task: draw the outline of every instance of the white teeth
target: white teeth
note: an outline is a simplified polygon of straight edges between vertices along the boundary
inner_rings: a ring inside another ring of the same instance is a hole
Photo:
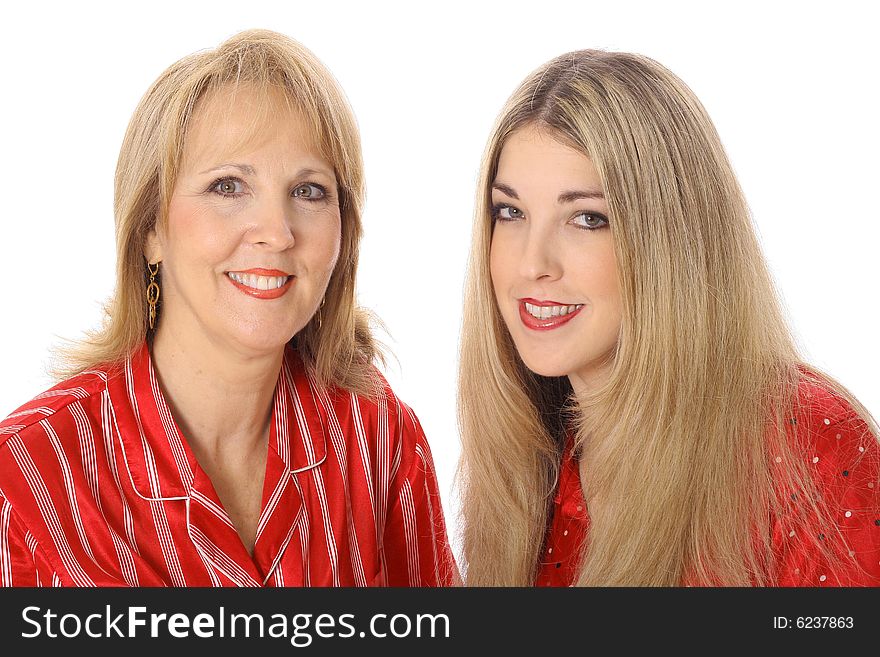
[[[275,277],[271,277],[248,274],[237,272],[228,272],[227,275],[234,281],[245,286],[260,290],[268,290],[277,289],[283,286],[288,280],[289,276]]]
[[[526,311],[535,318],[545,320],[554,317],[564,316],[574,312],[582,307],[583,304],[548,306],[540,306],[529,303],[525,303]]]

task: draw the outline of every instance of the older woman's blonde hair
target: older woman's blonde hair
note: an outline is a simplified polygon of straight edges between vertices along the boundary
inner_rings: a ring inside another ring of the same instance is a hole
[[[685,84],[658,63],[639,55],[585,50],[560,56],[533,72],[508,100],[489,139],[481,171],[464,312],[458,402],[463,444],[459,473],[465,582],[471,585],[532,585],[539,567],[563,445],[573,433],[590,515],[589,542],[583,549],[577,583],[587,585],[767,584],[775,580],[771,551],[771,517],[799,528],[798,537],[833,559],[850,559],[821,500],[817,500],[806,460],[790,434],[804,380],[812,380],[844,397],[868,420],[868,412],[835,381],[801,364],[752,226],[746,202],[708,114]],[[491,187],[506,138],[525,125],[538,128],[590,158],[600,175],[608,204],[624,314],[610,376],[601,387],[575,400],[567,380],[539,377],[525,367],[502,320],[493,293],[488,262],[492,236]]]
[[[115,214],[117,253],[117,280],[114,294],[107,305],[105,325],[75,347],[61,352],[64,364],[57,372],[65,377],[97,365],[122,363],[146,338],[148,330],[146,297],[147,275],[144,247],[148,233],[159,222],[165,222],[189,125],[199,101],[219,89],[245,83],[258,90],[281,89],[290,107],[295,108],[312,128],[318,145],[334,168],[338,184],[342,228],[340,256],[327,288],[323,307],[294,338],[296,347],[319,381],[362,392],[372,390],[372,370],[367,366],[378,353],[369,326],[369,314],[356,307],[355,283],[364,196],[363,164],[358,130],[352,111],[336,80],[309,50],[286,36],[266,30],[250,30],[235,35],[215,49],[199,52],[179,60],[162,73],[142,98],[131,119],[120,151],[115,178]]]

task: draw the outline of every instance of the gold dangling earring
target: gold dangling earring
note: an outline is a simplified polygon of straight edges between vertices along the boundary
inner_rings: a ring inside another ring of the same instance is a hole
[[[146,292],[146,296],[148,305],[149,317],[149,327],[152,331],[155,327],[156,313],[156,306],[160,296],[160,288],[155,278],[159,271],[159,263],[148,263],[148,268],[150,276],[150,280]]]
[[[322,298],[322,301],[318,309],[317,314],[319,326],[319,331],[321,330],[322,326],[322,310],[324,306],[326,300],[326,296]]]

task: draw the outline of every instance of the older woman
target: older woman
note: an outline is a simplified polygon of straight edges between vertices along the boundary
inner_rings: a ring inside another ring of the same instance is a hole
[[[363,184],[359,137],[351,111],[330,73],[303,46],[272,32],[249,30],[213,49],[183,59],[166,70],[144,96],[130,123],[119,157],[115,186],[119,276],[104,328],[71,357],[71,377],[18,409],[0,425],[0,582],[5,585],[114,586],[290,586],[449,585],[456,578],[428,443],[413,412],[397,398],[372,365],[376,349],[364,314],[354,304]]]
[[[460,399],[463,439],[462,474],[466,583],[476,585],[675,585],[690,584],[817,586],[880,584],[880,458],[876,426],[863,406],[838,383],[802,362],[784,320],[739,187],[711,122],[693,93],[669,71],[647,57],[582,50],[555,58],[530,75],[508,100],[489,142],[482,170],[463,328]]]

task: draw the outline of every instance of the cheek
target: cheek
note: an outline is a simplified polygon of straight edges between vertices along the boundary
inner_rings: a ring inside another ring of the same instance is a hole
[[[619,320],[622,313],[622,301],[620,292],[620,288],[618,280],[618,273],[616,259],[612,251],[606,266],[606,274],[604,283],[606,288],[609,299],[616,311],[616,314]]]
[[[342,239],[341,232],[341,221],[338,215],[334,218],[325,218],[326,220],[316,221],[309,227],[308,232],[304,235],[306,247],[304,250],[306,257],[311,264],[312,269],[330,274],[334,269],[340,255]]]
[[[577,280],[582,281],[582,292],[595,303],[601,303],[609,314],[613,312],[616,316],[621,306],[621,300],[618,282],[617,262],[611,243],[591,246],[567,253],[567,262],[571,265],[571,271],[576,273]]]
[[[499,233],[499,231],[494,231],[490,243],[489,265],[491,281],[496,294],[503,288],[506,280],[511,250],[508,245],[505,249],[504,239]]]
[[[597,299],[601,299],[605,308],[604,314],[609,322],[619,327],[622,316],[622,301],[618,279],[617,265],[613,250],[610,249],[595,258],[593,270],[589,275],[593,282],[594,294]]]
[[[240,237],[236,229],[237,225],[222,217],[217,217],[214,213],[200,205],[184,199],[173,200],[169,208],[166,242],[164,248],[167,263],[173,267],[186,267],[187,263],[215,263],[226,257],[238,244]]]

